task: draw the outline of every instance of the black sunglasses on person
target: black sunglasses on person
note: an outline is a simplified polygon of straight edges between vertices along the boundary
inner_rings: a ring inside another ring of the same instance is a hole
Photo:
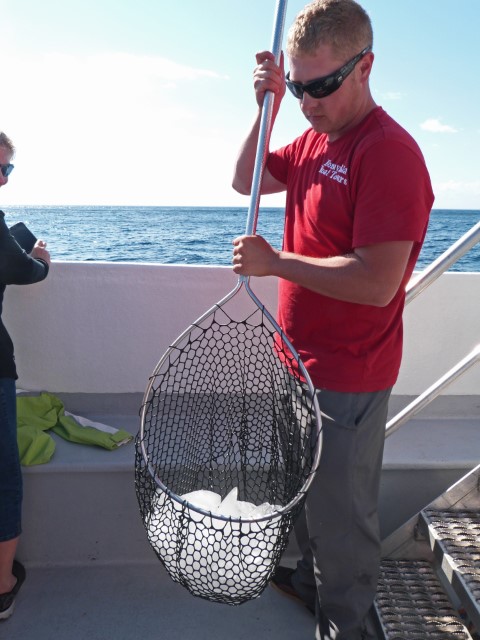
[[[338,90],[347,76],[352,72],[356,64],[373,48],[369,45],[339,69],[331,74],[313,80],[305,84],[297,82],[291,81],[289,77],[290,73],[289,71],[286,76],[286,85],[294,96],[299,100],[303,99],[304,92],[313,98],[318,99],[324,98]]]
[[[4,177],[8,177],[12,171],[14,167],[14,165],[12,164],[0,164],[0,169],[3,176]]]

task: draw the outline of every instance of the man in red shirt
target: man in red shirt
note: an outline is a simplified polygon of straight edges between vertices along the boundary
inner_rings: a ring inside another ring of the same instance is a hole
[[[237,158],[233,187],[241,193],[250,194],[264,91],[274,91],[274,119],[288,85],[311,127],[286,147],[269,154],[262,184],[262,194],[287,191],[283,250],[275,250],[260,236],[244,236],[234,239],[233,271],[246,276],[279,276],[279,323],[300,355],[318,391],[323,424],[323,447],[319,471],[308,497],[305,510],[295,529],[303,556],[295,571],[281,568],[273,579],[279,588],[301,599],[317,616],[316,639],[358,640],[363,637],[363,621],[375,597],[380,555],[377,504],[389,395],[398,375],[402,350],[402,316],[407,285],[424,239],[434,195],[421,151],[411,136],[375,103],[368,85],[374,59],[372,26],[367,13],[353,0],[317,0],[303,8],[290,29],[287,42],[289,69],[287,77],[270,52],[259,52],[254,77],[258,114]]]

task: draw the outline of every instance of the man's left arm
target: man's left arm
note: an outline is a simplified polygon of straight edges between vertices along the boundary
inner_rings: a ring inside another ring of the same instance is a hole
[[[391,241],[358,248],[350,254],[326,258],[316,258],[275,250],[260,236],[242,236],[234,240],[234,248],[233,269],[235,273],[248,276],[261,276],[272,275],[288,280],[322,295],[348,302],[382,307],[388,305],[396,294],[403,280],[413,245],[413,241]]]

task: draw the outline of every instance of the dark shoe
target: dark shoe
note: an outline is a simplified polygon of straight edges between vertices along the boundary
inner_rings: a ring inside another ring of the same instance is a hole
[[[308,603],[304,600],[302,598],[295,589],[292,584],[291,578],[295,570],[287,567],[278,566],[274,574],[271,579],[271,585],[280,592],[306,607],[315,616],[315,606],[310,603]]]
[[[14,561],[12,569],[12,573],[17,579],[16,584],[10,592],[0,595],[0,621],[8,619],[13,614],[15,603],[15,599],[25,579],[26,575],[25,569],[21,563],[15,560]]]

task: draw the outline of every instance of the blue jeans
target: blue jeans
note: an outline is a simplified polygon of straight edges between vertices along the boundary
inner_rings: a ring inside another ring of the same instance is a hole
[[[22,476],[17,441],[16,408],[15,380],[7,378],[0,378],[0,542],[8,541],[19,536],[21,532],[21,511],[23,492]]]

